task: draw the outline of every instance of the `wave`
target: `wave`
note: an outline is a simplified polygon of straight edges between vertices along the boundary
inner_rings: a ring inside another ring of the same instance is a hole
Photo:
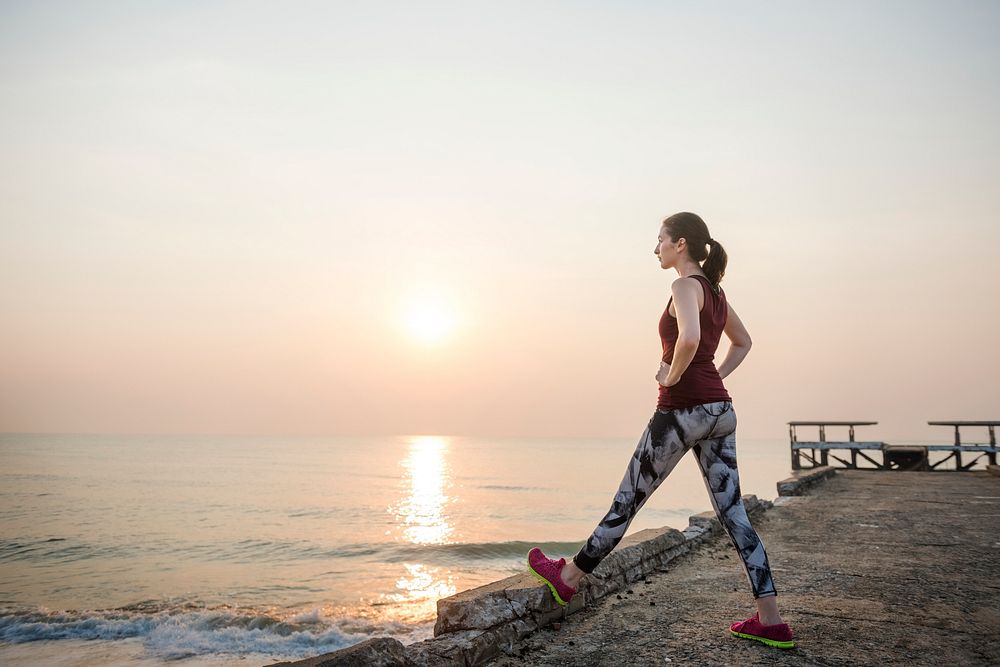
[[[374,636],[393,635],[405,643],[427,638],[432,633],[428,624],[407,624],[391,620],[374,620],[348,616],[328,617],[317,609],[296,613],[284,619],[275,616],[273,611],[229,607],[207,608],[193,604],[150,600],[119,608],[106,610],[52,611],[42,608],[27,610],[0,609],[0,641],[12,643],[64,639],[91,640],[118,640],[141,637],[145,649],[154,658],[173,660],[206,655],[243,655],[255,653],[287,659],[299,659],[347,647]]]
[[[395,563],[407,561],[417,561],[439,565],[459,565],[469,560],[508,560],[525,558],[531,547],[537,546],[547,553],[574,553],[584,544],[583,540],[576,542],[561,542],[551,541],[539,542],[517,541],[432,544],[396,543],[359,543],[343,545],[335,548],[299,543],[281,545],[258,541],[257,548],[266,549],[281,549],[288,557],[330,559],[362,559],[384,563]],[[243,546],[250,548],[249,539]]]
[[[517,541],[418,545],[414,544],[402,544],[378,545],[384,562],[397,562],[407,560],[420,560],[451,565],[459,563],[467,559],[502,559],[525,558],[532,547],[538,547],[548,554],[575,553],[583,544],[582,540],[578,542],[539,542]]]
[[[0,562],[9,561],[18,561],[41,562],[63,564],[81,560],[111,558],[124,558],[139,555],[139,549],[125,545],[101,545],[75,541],[71,542],[66,538],[54,537],[29,541],[0,540]]]
[[[158,541],[141,544],[103,545],[59,537],[26,541],[0,541],[0,562],[21,561],[62,564],[90,559],[127,558],[151,554],[162,554],[199,560],[237,562],[260,564],[319,559],[327,560],[360,559],[390,563],[418,560],[439,565],[458,565],[467,560],[498,560],[524,558],[531,546],[538,546],[548,553],[575,552],[584,542],[539,542],[517,541],[438,544],[390,543],[352,543],[333,547],[300,540],[245,539],[234,542],[202,543],[178,543],[174,541]]]
[[[394,563],[406,561],[418,561],[440,565],[458,565],[468,560],[507,560],[524,558],[531,547],[537,546],[548,553],[576,552],[585,542],[539,542],[517,541],[432,544],[396,543],[355,543],[332,547],[299,541],[282,541],[249,539],[205,552],[213,558],[223,560],[245,560],[249,562],[273,561],[278,562],[294,559],[349,560],[357,559],[385,563]]]

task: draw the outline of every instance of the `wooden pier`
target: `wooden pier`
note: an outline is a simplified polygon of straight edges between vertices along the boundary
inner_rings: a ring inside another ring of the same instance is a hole
[[[985,457],[987,464],[995,466],[997,454],[1000,450],[996,444],[995,429],[1000,421],[928,421],[928,425],[941,425],[954,427],[954,440],[950,443],[923,445],[894,445],[880,441],[855,441],[855,427],[877,425],[875,421],[789,421],[789,432],[792,470],[797,470],[829,465],[840,468],[866,470],[941,470],[970,471],[976,463]],[[962,442],[960,427],[987,427],[989,442]],[[827,440],[826,430],[827,426],[848,427],[848,440]],[[799,440],[796,427],[815,426],[819,429],[819,440]],[[943,459],[931,462],[929,452],[949,452]],[[954,468],[945,467],[952,459],[956,463]],[[963,463],[963,453],[967,457]]]

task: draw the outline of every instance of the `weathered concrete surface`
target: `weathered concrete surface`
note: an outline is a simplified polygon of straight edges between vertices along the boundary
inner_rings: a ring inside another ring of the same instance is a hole
[[[516,575],[440,599],[437,603],[437,619],[434,630],[435,636],[466,630],[482,630],[496,628],[500,624],[520,619],[538,628],[574,612],[593,602],[619,590],[689,551],[692,546],[720,531],[721,526],[712,511],[690,516],[688,528],[682,532],[668,527],[642,530],[625,537],[611,554],[601,562],[592,574],[581,582],[577,593],[567,607],[560,607],[546,588],[530,572]],[[742,497],[748,513],[753,516],[771,506],[769,501],[760,501],[755,495],[747,494]]]
[[[273,663],[272,667],[280,667],[292,665],[299,667],[392,667],[405,664],[405,652],[403,644],[394,638],[379,637],[364,641],[337,652],[298,661]]]
[[[798,648],[783,651],[729,636],[728,624],[752,614],[753,606],[744,574],[728,537],[718,535],[640,583],[567,617],[558,628],[540,629],[512,646],[511,654],[486,663],[495,667],[519,665],[927,665],[1000,665],[1000,479],[987,472],[904,472],[841,470],[802,496],[778,498],[774,508],[753,519],[771,559],[783,617],[795,630]]]
[[[831,466],[821,466],[816,468],[793,471],[792,476],[776,483],[779,496],[795,496],[802,495],[810,488],[820,482],[835,475],[837,469]]]

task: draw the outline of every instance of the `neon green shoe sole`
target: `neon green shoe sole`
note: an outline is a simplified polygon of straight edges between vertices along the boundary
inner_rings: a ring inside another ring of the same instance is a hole
[[[567,602],[562,599],[553,584],[532,568],[530,564],[527,566],[534,576],[546,584],[549,589],[552,593],[557,603],[563,606],[567,606]]]
[[[736,632],[732,630],[730,632],[733,636],[760,641],[765,644],[770,646],[784,649],[793,648],[795,647],[795,641],[780,641],[754,635]]]

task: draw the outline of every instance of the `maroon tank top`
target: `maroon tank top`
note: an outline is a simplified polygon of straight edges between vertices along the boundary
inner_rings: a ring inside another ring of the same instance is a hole
[[[720,286],[718,295],[713,289],[710,280],[699,274],[692,274],[704,285],[705,299],[700,315],[701,336],[698,348],[690,364],[681,377],[678,383],[669,387],[659,385],[659,394],[656,409],[661,410],[675,409],[724,400],[731,400],[714,363],[714,356],[727,320],[728,308],[724,291]],[[672,296],[659,322],[659,333],[663,351],[662,362],[672,363],[675,345],[678,335],[678,324],[676,318],[670,315],[669,308]]]

